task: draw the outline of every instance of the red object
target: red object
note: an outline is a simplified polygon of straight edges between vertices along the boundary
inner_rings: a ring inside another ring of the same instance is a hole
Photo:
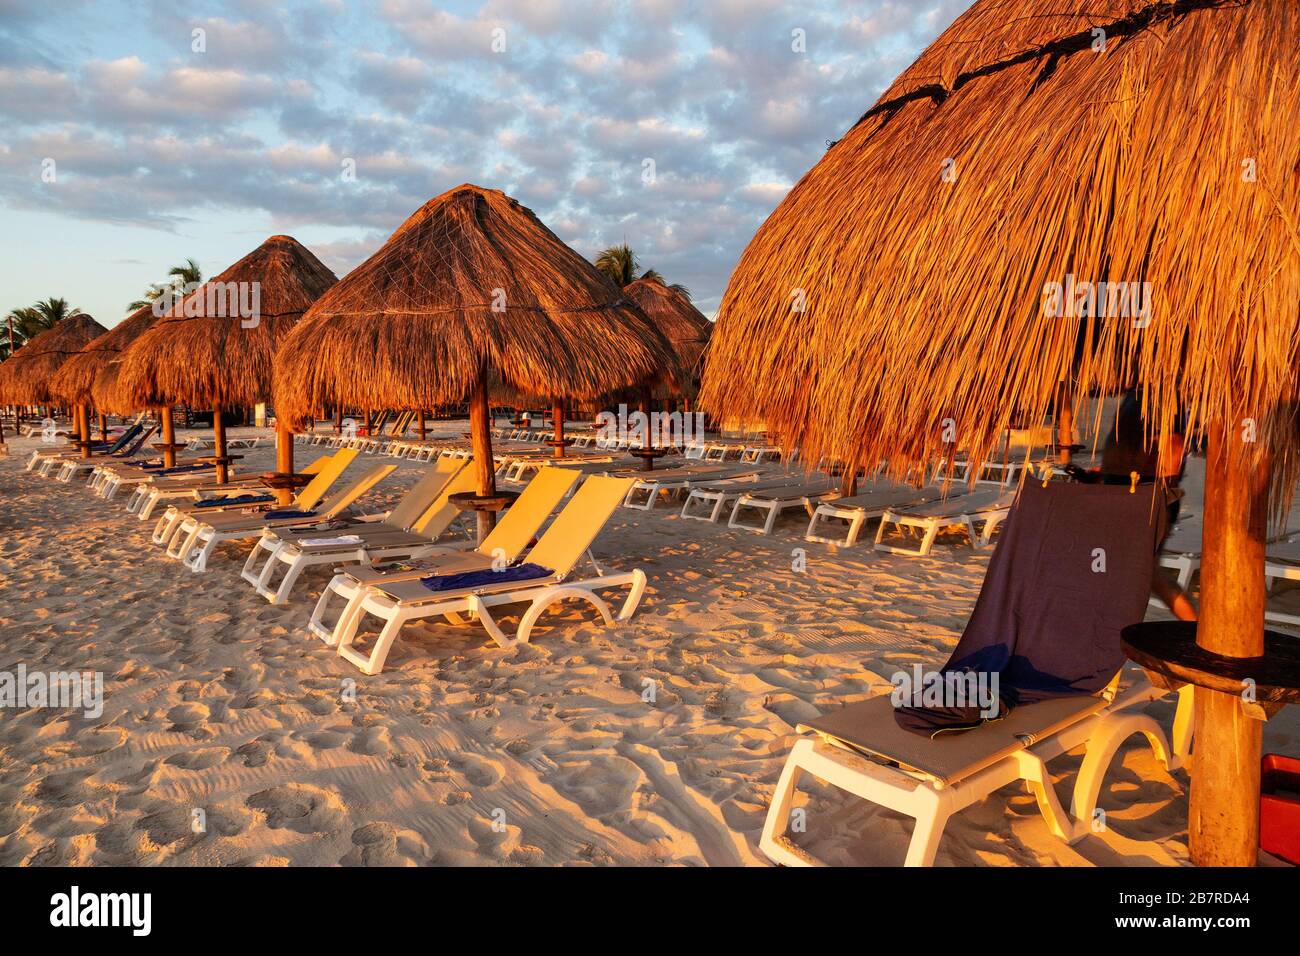
[[[1269,754],[1262,759],[1260,822],[1260,840],[1262,849],[1292,864],[1300,865],[1300,758]]]

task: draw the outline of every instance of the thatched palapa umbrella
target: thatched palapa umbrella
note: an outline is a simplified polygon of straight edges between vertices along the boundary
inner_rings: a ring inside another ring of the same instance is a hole
[[[116,390],[120,402],[140,407],[169,407],[178,404],[213,408],[219,481],[226,481],[226,453],[222,410],[231,406],[256,404],[271,395],[273,354],[282,338],[326,289],[336,283],[335,275],[301,244],[289,236],[272,236],[254,251],[177,302],[165,303],[164,315],[123,352]],[[286,417],[277,414],[277,470],[284,475],[292,472],[293,440]]]
[[[1262,568],[1270,476],[1274,514],[1286,506],[1300,467],[1296,404],[1300,396],[1300,136],[1300,5],[1289,0],[1073,0],[980,0],[954,23],[792,190],[750,243],[730,280],[707,359],[702,401],[709,409],[769,422],[811,462],[824,454],[860,464],[887,458],[896,472],[946,454],[946,424],[980,461],[1019,406],[1040,421],[1059,390],[1072,397],[1128,381],[1141,386],[1152,433],[1171,433],[1185,411],[1190,437],[1208,441],[1200,648],[1228,658],[1260,658],[1264,651]],[[1198,687],[1189,833],[1193,859],[1200,864],[1253,864],[1258,843],[1261,730],[1236,697]],[[1083,280],[1129,283],[1150,308],[1081,318]],[[1062,305],[1061,288],[1079,296]]]
[[[58,402],[61,396],[53,390],[53,379],[62,366],[89,343],[107,330],[89,315],[81,313],[64,319],[33,338],[0,365],[0,402],[19,404],[41,404]],[[75,422],[84,453],[88,453],[90,439],[88,408],[77,402],[73,407]]]
[[[652,320],[672,345],[680,372],[680,382],[666,382],[669,391],[679,394],[688,402],[696,396],[702,366],[702,357],[713,327],[709,321],[682,292],[663,283],[641,278],[624,287],[624,291]]]
[[[480,496],[494,496],[488,393],[497,386],[527,394],[589,398],[640,380],[672,360],[669,345],[639,309],[613,283],[546,228],[531,211],[500,191],[465,185],[435,197],[414,213],[376,253],[327,292],[285,340],[276,360],[275,404],[298,424],[323,404],[418,410],[468,400]],[[490,527],[492,516],[480,511],[480,533]]]
[[[82,350],[68,358],[52,378],[50,388],[52,393],[72,405],[98,408],[101,413],[114,410],[95,400],[94,389],[97,375],[140,335],[156,321],[150,306],[145,306],[133,313],[102,335],[89,342]],[[82,451],[89,458],[89,446]]]

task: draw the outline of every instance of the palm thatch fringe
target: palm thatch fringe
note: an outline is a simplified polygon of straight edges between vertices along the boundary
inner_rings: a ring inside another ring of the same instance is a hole
[[[61,401],[62,397],[51,390],[51,384],[55,374],[64,364],[93,340],[108,331],[88,314],[78,314],[59,321],[56,325],[34,337],[0,365],[0,402],[16,404],[37,404]]]
[[[70,404],[90,403],[101,409],[106,408],[94,402],[92,393],[96,378],[100,371],[141,334],[153,325],[156,320],[150,307],[146,306],[133,313],[104,334],[93,340],[82,350],[68,359],[53,377],[50,387],[52,393]]]
[[[328,291],[286,339],[276,359],[275,408],[299,425],[322,405],[398,409],[432,408],[464,400],[486,369],[495,393],[588,398],[653,375],[674,362],[672,348],[648,318],[613,283],[553,234],[531,211],[500,191],[465,185],[435,197],[414,213],[373,256]]]
[[[280,341],[322,293],[336,282],[336,276],[312,253],[290,236],[272,236],[255,250],[175,304],[121,353],[121,368],[116,388],[117,404],[143,408],[182,403],[198,407],[248,405],[268,399],[271,393],[273,355]],[[258,314],[244,317],[231,307],[231,294],[244,296],[244,302],[252,302],[255,289]]]
[[[1300,187],[1300,4],[1283,0],[981,0],[956,20],[798,183],[757,233],[731,276],[707,358],[701,403],[727,417],[764,421],[810,462],[824,455],[864,464],[887,457],[898,472],[963,447],[985,456],[1016,413],[1042,421],[1061,385],[1077,400],[1089,391],[1139,383],[1152,431],[1168,431],[1184,413],[1196,438],[1217,421],[1241,430],[1255,463],[1273,458],[1280,508],[1300,474]],[[1084,282],[1119,282],[1138,299],[1112,299],[1084,317],[1075,306],[1086,298]],[[1080,295],[1059,311],[1053,282]]]

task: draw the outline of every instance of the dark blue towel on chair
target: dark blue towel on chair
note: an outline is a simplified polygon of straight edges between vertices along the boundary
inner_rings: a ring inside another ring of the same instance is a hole
[[[222,507],[270,502],[274,500],[274,495],[255,495],[247,494],[233,497],[204,499],[195,503],[195,508],[201,508],[222,506]]]
[[[1164,496],[1149,483],[1132,494],[1127,486],[1028,481],[1022,489],[1003,529],[974,609],[963,634],[942,673],[997,674],[998,711],[1054,697],[1100,692],[1124,663],[1119,632],[1144,618],[1151,584],[1154,556],[1164,531]],[[982,721],[979,706],[898,707],[894,714],[901,728],[927,736],[976,726]]]
[[[311,518],[316,516],[315,511],[306,511],[289,508],[283,509],[273,510],[265,512],[264,517],[271,519]]]
[[[420,579],[421,583],[430,590],[436,592],[457,590],[485,585],[526,581],[550,576],[555,573],[550,569],[536,564],[526,563],[505,568],[499,571],[488,569],[445,575],[434,575]]]

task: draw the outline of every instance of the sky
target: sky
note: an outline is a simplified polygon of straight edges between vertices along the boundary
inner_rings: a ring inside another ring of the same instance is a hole
[[[588,258],[607,245],[628,242],[645,266],[690,289],[697,306],[711,316],[749,239],[794,183],[956,16],[969,0],[450,0],[240,0],[172,2],[161,0],[0,0],[0,312],[58,295],[110,326],[124,318],[127,304],[189,256],[213,276],[274,234],[287,233],[307,245],[341,277],[375,251],[399,224],[428,199],[465,181],[503,190],[534,211],[559,237]]]

